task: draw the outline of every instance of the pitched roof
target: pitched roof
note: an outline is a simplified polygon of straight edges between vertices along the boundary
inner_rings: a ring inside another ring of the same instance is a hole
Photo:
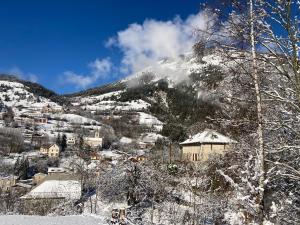
[[[48,144],[44,144],[40,147],[48,149],[53,146],[56,145],[54,146],[60,147],[55,143],[52,143]]]
[[[180,143],[180,145],[197,144],[211,143],[220,144],[224,144],[237,143],[236,141],[213,130],[207,129],[204,130],[204,131],[195,135],[188,139],[183,142]]]
[[[21,197],[22,199],[49,198],[56,198],[75,199],[80,199],[81,195],[81,184],[79,180],[45,180],[45,181],[25,195]]]

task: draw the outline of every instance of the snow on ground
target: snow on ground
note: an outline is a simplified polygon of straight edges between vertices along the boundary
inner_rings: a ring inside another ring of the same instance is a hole
[[[120,143],[124,144],[128,144],[132,143],[132,139],[131,138],[123,137],[120,139]]]
[[[0,159],[0,165],[6,166],[4,165],[9,166],[14,166],[17,160],[17,158],[3,157]]]
[[[87,97],[84,97],[79,99],[81,103],[85,104],[89,104],[94,103],[98,101],[103,101],[101,100],[107,99],[113,97],[117,97],[123,92],[125,91],[114,91],[116,92],[111,92],[100,95],[91,96]]]
[[[163,123],[154,116],[151,115],[143,112],[138,112],[139,116],[139,124],[154,128],[157,131],[161,131],[163,127]]]
[[[151,115],[143,112],[138,112],[139,116],[139,124],[144,125],[150,126],[150,127],[154,125],[163,125],[163,123],[154,116]]]
[[[143,110],[147,109],[150,105],[150,104],[140,99],[138,100],[136,100],[124,102],[113,101],[111,100],[103,101],[93,104],[88,105],[84,105],[80,106],[84,109],[87,109],[95,111],[104,111],[108,110],[123,111],[142,110]]]
[[[141,133],[140,139],[142,142],[149,143],[154,143],[158,140],[157,139],[165,137],[161,135],[156,133],[143,133],[142,135]]]
[[[96,124],[100,124],[96,121],[79,115],[73,114],[56,114],[55,116],[58,118],[67,120],[68,122],[76,124],[91,123]]]
[[[6,91],[0,91],[0,99],[2,99],[5,105],[11,107],[21,106],[25,108],[29,108],[40,109],[45,106],[48,105],[54,106],[58,106],[59,105],[46,98],[42,97],[37,98],[34,94],[28,91],[28,87],[22,84],[17,82],[3,81],[0,80],[0,87]],[[17,114],[18,116],[18,111]]]
[[[93,212],[92,213],[99,215],[104,218],[109,219],[111,218],[112,209],[116,209],[127,208],[127,201],[121,202],[123,201],[118,202],[114,202],[101,199],[99,199],[99,195],[97,198],[96,195],[92,195],[90,200],[85,203],[83,210],[83,214],[86,215],[90,215],[91,213],[91,203]]]
[[[122,155],[115,152],[113,151],[107,150],[105,151],[100,151],[99,154],[103,157],[109,159],[111,159],[113,164],[117,164],[118,160],[122,157]]]
[[[65,216],[39,216],[19,215],[7,215],[3,216],[0,216],[0,225],[86,225],[104,225],[108,224],[105,218],[100,216],[92,215],[85,216],[81,215]]]

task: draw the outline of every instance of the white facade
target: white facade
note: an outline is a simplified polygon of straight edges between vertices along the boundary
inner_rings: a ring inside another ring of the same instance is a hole
[[[103,139],[101,138],[100,137],[98,130],[96,133],[95,131],[95,137],[84,137],[84,144],[85,144],[91,147],[92,148],[100,148],[102,147]]]
[[[75,145],[76,143],[76,138],[74,137],[68,137],[66,142],[68,146],[69,145]]]
[[[89,137],[85,137],[84,139],[84,143],[89,146],[93,148],[103,147],[102,146],[102,142],[103,142],[102,138],[95,138]]]

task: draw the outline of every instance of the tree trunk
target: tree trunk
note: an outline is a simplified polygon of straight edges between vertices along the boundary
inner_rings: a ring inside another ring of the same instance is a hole
[[[262,109],[261,94],[260,92],[259,79],[257,67],[257,60],[255,43],[254,24],[254,16],[253,1],[255,0],[249,0],[250,8],[249,6],[250,20],[250,27],[251,49],[252,71],[252,76],[255,88],[256,101],[257,115],[258,122],[257,126],[258,144],[259,144],[257,153],[258,161],[258,168],[260,176],[259,179],[259,189],[258,198],[259,209],[260,216],[259,214],[261,225],[263,222],[263,216],[264,207],[263,209],[264,203],[263,205],[264,199],[264,186],[265,176],[264,147],[263,132]]]

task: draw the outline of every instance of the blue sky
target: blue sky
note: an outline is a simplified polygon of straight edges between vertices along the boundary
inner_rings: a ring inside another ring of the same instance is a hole
[[[150,59],[146,59],[138,64],[141,68],[148,62],[164,55],[152,49],[156,47],[155,37],[161,35],[162,30],[170,28],[170,35],[182,30],[195,20],[193,16],[199,12],[200,0],[163,0],[159,1],[149,0],[84,0],[29,0],[25,1],[19,0],[10,0],[1,2],[0,9],[0,72],[15,73],[26,79],[36,80],[43,85],[59,93],[68,93],[77,91],[85,88],[97,86],[117,80],[129,73],[139,69],[132,62],[146,55],[155,55]],[[145,41],[150,43],[152,47],[143,46],[144,52],[136,52],[133,48],[132,42],[137,38],[140,45],[145,39],[144,35],[151,36]],[[176,54],[189,46],[181,46],[176,42],[166,50],[167,54]],[[178,39],[186,40],[186,35]],[[133,22],[137,25],[130,27]],[[178,14],[181,19],[175,18]]]

